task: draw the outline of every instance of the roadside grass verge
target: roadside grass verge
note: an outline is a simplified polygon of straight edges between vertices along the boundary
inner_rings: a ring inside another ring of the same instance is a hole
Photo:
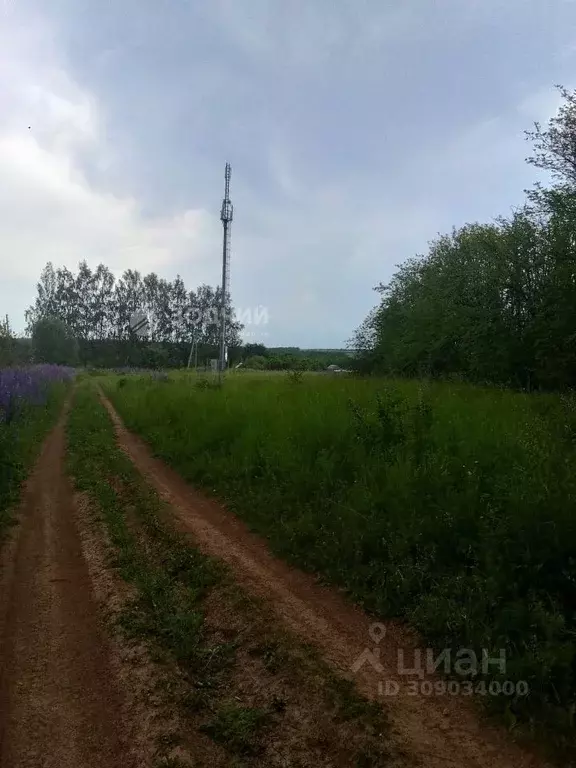
[[[169,510],[117,446],[112,424],[90,381],[78,386],[68,424],[68,469],[78,490],[87,496],[98,520],[103,524],[112,548],[111,565],[131,587],[132,598],[121,608],[117,627],[126,641],[145,642],[154,661],[165,669],[164,700],[177,710],[184,726],[165,735],[158,747],[157,766],[187,766],[192,755],[194,765],[327,766],[391,765],[388,728],[383,712],[354,694],[352,685],[337,679],[316,655],[276,628],[266,608],[240,591],[225,566],[201,554],[187,538],[175,531],[169,521]]]
[[[68,386],[62,383],[52,384],[46,403],[42,405],[23,404],[16,417],[7,422],[0,420],[0,545],[14,520],[14,507],[19,498],[22,485],[34,463],[44,439],[60,413]]]
[[[576,705],[576,398],[525,394],[466,385],[316,377],[229,377],[221,389],[195,385],[193,378],[178,374],[158,383],[147,377],[107,378],[105,389],[127,426],[146,439],[154,452],[190,481],[219,496],[256,531],[267,537],[275,553],[344,587],[355,601],[380,616],[406,618],[436,649],[472,649],[480,661],[484,649],[490,658],[505,654],[505,669],[472,667],[465,679],[497,684],[527,682],[530,693],[484,697],[489,707],[501,713],[510,727],[523,723],[560,743],[574,743]]]

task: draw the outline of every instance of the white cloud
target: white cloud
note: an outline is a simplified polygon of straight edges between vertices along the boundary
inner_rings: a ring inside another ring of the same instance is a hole
[[[206,279],[205,262],[217,231],[217,221],[204,210],[188,210],[166,217],[151,219],[144,216],[137,199],[117,196],[92,185],[83,170],[87,159],[101,168],[114,160],[106,145],[105,132],[96,101],[74,82],[59,59],[51,29],[39,21],[30,19],[24,28],[13,12],[0,33],[0,217],[0,257],[2,268],[0,313],[8,312],[17,331],[22,329],[24,309],[33,301],[36,279],[47,260],[73,268],[84,258],[92,266],[103,260],[116,274],[127,268],[173,274],[185,258],[195,263],[197,279]]]

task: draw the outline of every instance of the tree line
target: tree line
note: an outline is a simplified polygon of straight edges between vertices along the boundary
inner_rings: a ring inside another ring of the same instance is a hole
[[[325,371],[330,364],[346,369],[352,366],[353,361],[349,353],[344,350],[319,350],[311,349],[303,350],[297,347],[279,348],[268,348],[261,344],[246,344],[242,350],[241,358],[245,367],[254,370],[262,370],[287,371],[291,370],[308,371]]]
[[[25,365],[30,362],[32,354],[31,341],[28,339],[22,339],[16,338],[10,325],[8,315],[4,320],[0,320],[0,367]]]
[[[120,365],[140,365],[148,367],[181,366],[186,364],[192,344],[198,345],[198,359],[203,363],[209,358],[216,357],[219,343],[222,289],[203,284],[195,290],[188,290],[179,275],[171,282],[152,273],[143,275],[134,270],[126,270],[119,279],[102,263],[92,271],[83,260],[75,273],[64,267],[56,269],[50,261],[41,272],[34,304],[26,311],[27,331],[32,338],[36,360],[51,357],[50,361],[109,367]],[[227,318],[227,344],[232,350],[240,346],[242,325],[235,320],[231,300],[227,295],[225,306]],[[137,311],[144,312],[150,321],[145,336],[135,336],[130,327],[130,316]]]
[[[407,376],[456,376],[479,382],[502,384],[524,388],[564,389],[576,383],[576,94],[560,87],[563,102],[557,114],[544,127],[537,123],[525,134],[534,146],[534,154],[526,161],[550,174],[552,182],[546,189],[538,183],[528,192],[525,203],[509,217],[502,217],[490,224],[470,223],[432,241],[428,253],[410,259],[400,266],[389,282],[376,286],[380,301],[356,332],[351,344],[361,351],[360,363],[362,370]]]

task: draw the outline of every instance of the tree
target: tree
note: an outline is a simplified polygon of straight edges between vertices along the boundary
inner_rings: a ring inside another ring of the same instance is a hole
[[[93,290],[91,296],[91,315],[93,326],[93,337],[98,340],[103,340],[109,337],[112,326],[111,320],[112,314],[112,305],[115,280],[114,276],[107,267],[99,263],[93,275]]]
[[[60,318],[75,334],[80,335],[81,331],[80,310],[82,297],[79,294],[75,275],[65,267],[56,270],[56,290],[55,294],[56,308],[55,316]]]
[[[34,324],[32,331],[32,340],[34,360],[40,363],[51,363],[63,365],[76,365],[78,357],[78,344],[70,328],[59,318],[46,317],[39,320]]]
[[[244,363],[246,368],[251,369],[258,370],[262,370],[266,367],[267,359],[266,357],[258,355],[253,355],[245,359]]]
[[[57,316],[56,291],[56,274],[52,263],[48,262],[42,271],[37,287],[37,294],[34,305],[27,310],[25,314],[27,325],[27,332],[31,334],[34,323],[41,318],[51,316]]]
[[[172,302],[172,297],[171,284],[164,279],[158,279],[157,283],[156,304],[154,318],[154,324],[156,336],[160,341],[167,342],[172,340],[174,336],[174,323],[175,311]]]
[[[132,270],[126,270],[118,281],[115,286],[111,305],[112,307],[111,317],[114,328],[114,334],[117,339],[130,340],[130,335],[129,324],[131,315],[135,312],[143,309],[144,305],[145,293],[141,275],[138,271]]]
[[[431,242],[428,253],[409,260],[400,266],[389,282],[376,288],[382,297],[355,334],[350,345],[361,352],[354,364],[364,370],[396,374],[442,376],[455,374],[471,380],[531,388],[560,389],[576,385],[576,173],[576,95],[559,86],[564,103],[545,128],[535,123],[535,130],[526,134],[534,142],[535,154],[528,162],[551,173],[556,183],[548,190],[540,185],[528,193],[528,203],[508,217],[489,225],[469,224]]]
[[[264,345],[256,343],[252,343],[250,344],[245,344],[242,351],[243,357],[245,359],[255,356],[266,357],[268,353],[268,351]]]
[[[188,340],[187,325],[188,304],[189,296],[183,281],[179,274],[170,285],[170,303],[172,307],[172,340],[177,343]]]
[[[564,100],[555,116],[551,118],[544,129],[540,123],[534,122],[534,130],[525,132],[527,140],[532,141],[534,145],[534,156],[527,158],[527,162],[538,168],[549,171],[555,180],[572,188],[576,187],[576,91],[572,92],[560,85],[555,86]]]
[[[94,305],[95,277],[84,260],[79,265],[79,269],[77,274],[74,279],[74,297],[76,305],[75,320],[75,329],[78,338],[84,341],[94,337],[96,326],[96,320],[94,314]]]
[[[0,322],[0,366],[9,366],[15,364],[16,352],[16,342],[13,336],[8,317],[7,315],[5,320]]]
[[[108,366],[131,364],[165,365],[174,367],[186,364],[191,342],[196,341],[211,358],[216,355],[220,339],[220,290],[203,284],[197,291],[188,291],[180,275],[171,282],[152,273],[144,276],[133,270],[126,270],[118,281],[106,266],[101,264],[93,271],[82,261],[76,274],[65,268],[54,269],[50,262],[42,272],[34,304],[26,313],[28,333],[40,319],[56,318],[62,321],[78,341],[82,362]],[[228,355],[231,362],[238,357],[242,325],[236,321],[229,295],[226,302]],[[134,335],[129,329],[130,315],[136,311],[144,311],[150,321],[149,331],[144,338]]]

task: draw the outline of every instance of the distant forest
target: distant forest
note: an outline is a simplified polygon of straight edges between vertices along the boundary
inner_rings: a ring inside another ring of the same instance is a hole
[[[563,102],[556,116],[544,127],[537,123],[525,134],[535,150],[527,162],[548,173],[552,183],[546,188],[538,184],[527,192],[526,203],[511,216],[488,224],[470,223],[432,242],[428,252],[404,262],[389,282],[375,287],[382,298],[353,337],[352,345],[362,351],[361,360],[363,370],[402,376],[454,376],[477,382],[495,383],[528,389],[563,389],[576,386],[576,94],[558,86]]]
[[[41,273],[34,304],[26,313],[27,331],[33,339],[39,324],[55,320],[61,323],[59,333],[67,333],[75,342],[77,349],[72,354],[80,364],[101,367],[125,365],[151,367],[186,365],[193,340],[198,344],[199,360],[217,356],[221,311],[221,289],[202,284],[197,290],[188,290],[180,276],[169,282],[153,273],[142,276],[138,271],[126,270],[118,280],[103,263],[92,271],[85,262],[80,262],[77,274],[64,267],[56,269],[49,262]],[[242,325],[235,321],[229,296],[226,303],[227,325],[227,342],[230,348],[240,348]],[[137,311],[142,311],[152,320],[145,337],[136,337],[130,329],[130,316]]]
[[[26,313],[28,339],[15,339],[7,320],[0,323],[0,365],[46,362],[108,368],[134,367],[158,369],[194,365],[205,368],[218,355],[221,309],[221,290],[204,284],[194,290],[188,290],[180,276],[169,282],[153,273],[142,276],[138,271],[126,270],[118,280],[103,263],[92,271],[83,260],[75,273],[64,267],[56,269],[48,262],[41,274],[34,303]],[[241,362],[247,367],[264,370],[323,370],[330,364],[343,365],[351,361],[346,350],[302,350],[296,347],[268,348],[262,344],[242,344],[241,333],[243,326],[235,317],[231,300],[228,296],[226,305],[229,364],[235,365]],[[130,316],[137,311],[143,311],[151,321],[145,336],[137,336],[130,330]]]

